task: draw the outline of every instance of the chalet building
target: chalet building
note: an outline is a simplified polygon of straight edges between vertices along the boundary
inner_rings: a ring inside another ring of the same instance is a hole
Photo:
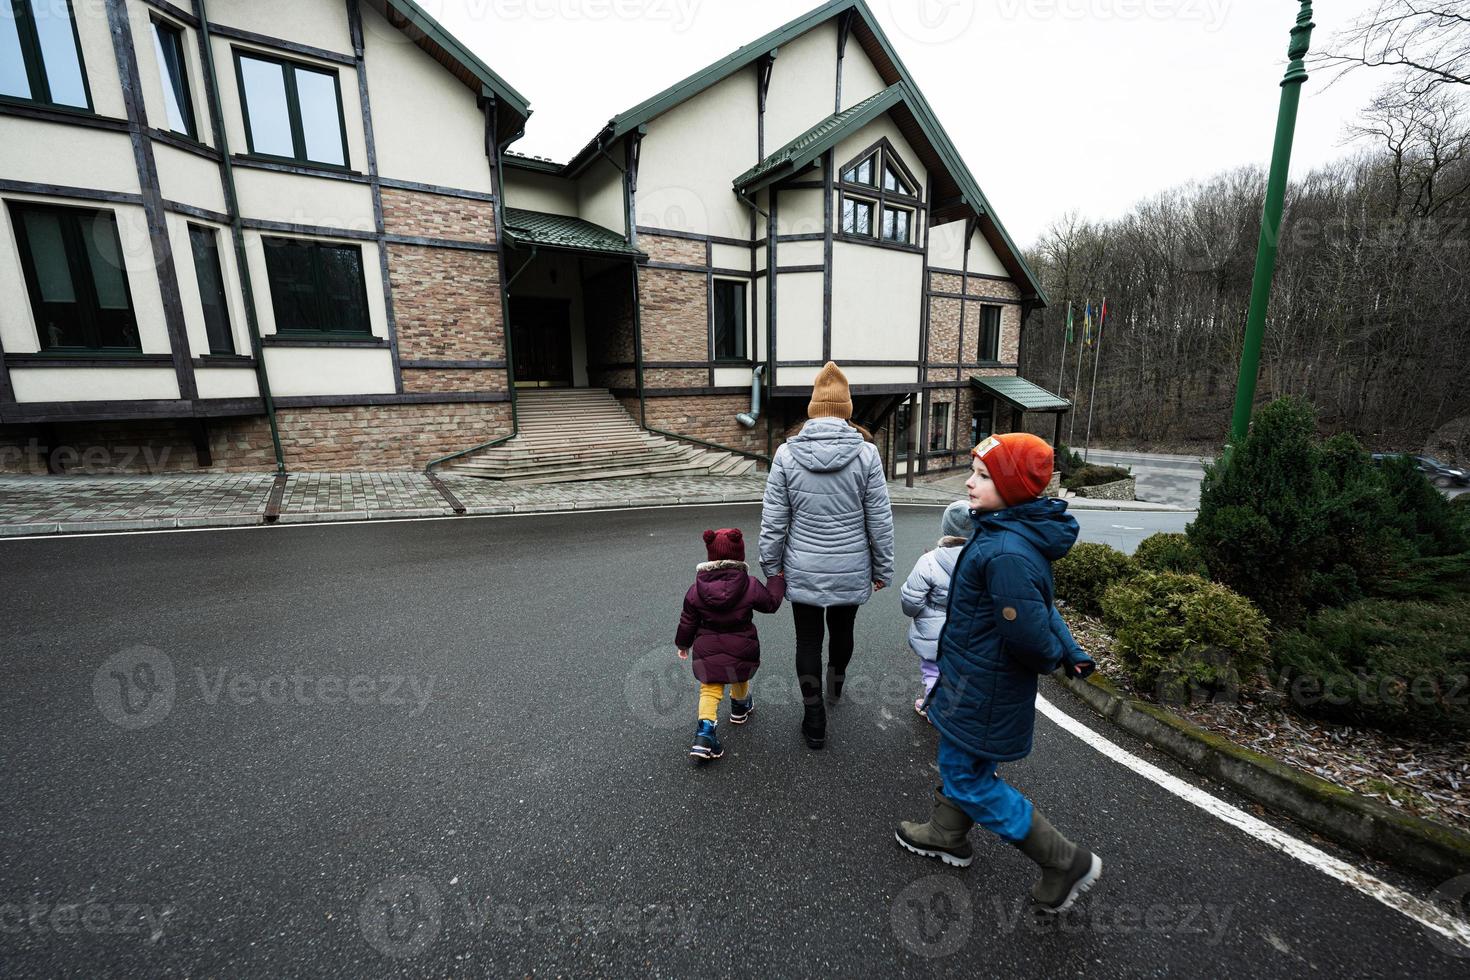
[[[894,473],[966,465],[968,447],[985,434],[1019,426],[1023,412],[1065,412],[1068,403],[1015,376],[1021,324],[1046,297],[863,1],[831,1],[613,119],[563,164],[511,152],[531,116],[528,101],[410,0],[104,0],[90,5],[13,0],[0,35],[0,471],[168,469],[258,470],[445,469],[506,479],[571,479],[588,472],[742,472],[761,465],[804,416],[811,378],[828,358],[840,362],[852,383],[858,421],[871,426]]]

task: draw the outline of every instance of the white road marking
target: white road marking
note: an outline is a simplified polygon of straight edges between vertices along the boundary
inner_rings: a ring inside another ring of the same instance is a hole
[[[1141,527],[1136,527],[1114,524],[1110,526],[1116,529],[1118,529],[1129,531],[1138,531],[1146,529]]]
[[[1078,721],[1042,697],[1037,696],[1036,708],[1051,721],[1097,750],[1100,754],[1146,778],[1173,794],[1236,828],[1401,913],[1428,929],[1470,948],[1470,923],[1449,914],[1433,904],[1409,894],[1354,866],[1284,832],[1132,754]]]

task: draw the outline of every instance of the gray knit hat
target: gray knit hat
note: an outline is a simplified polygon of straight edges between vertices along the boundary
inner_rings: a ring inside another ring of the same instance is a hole
[[[942,520],[941,531],[942,535],[967,538],[974,532],[974,525],[968,501],[955,501],[946,508]]]

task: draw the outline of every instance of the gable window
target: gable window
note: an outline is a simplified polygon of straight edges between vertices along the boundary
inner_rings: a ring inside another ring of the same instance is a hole
[[[10,202],[9,207],[41,348],[45,350],[141,350],[133,306],[114,214],[110,211]]]
[[[742,280],[715,279],[714,284],[713,328],[714,332],[714,355],[717,360],[747,360],[746,313],[747,285]]]
[[[909,244],[912,212],[906,209],[900,209],[885,207],[883,211],[882,230],[881,236],[883,240],[905,244]]]
[[[348,159],[345,126],[341,100],[339,77],[336,72],[237,50],[235,54],[238,80],[243,102],[248,149],[253,154],[288,159],[300,162],[345,167]]]
[[[875,206],[873,202],[852,198],[844,195],[842,203],[842,229],[846,234],[868,236],[873,235],[873,215]]]
[[[980,308],[980,322],[978,360],[982,362],[999,361],[999,343],[1001,320],[1001,306],[983,304]]]
[[[189,232],[210,354],[231,354],[235,352],[222,271],[218,249],[218,235],[214,228],[190,224]]]
[[[154,44],[163,90],[164,102],[170,130],[193,139],[197,137],[182,30],[158,20],[152,22]]]
[[[263,242],[277,330],[279,334],[340,334],[371,337],[361,246],[279,238],[264,238]]]
[[[913,196],[915,192],[900,175],[892,164],[885,164],[884,171],[883,190]]]
[[[952,404],[947,402],[936,402],[931,405],[928,447],[929,452],[936,453],[948,451],[950,440],[950,428]]]
[[[846,169],[842,174],[842,181],[870,185],[875,185],[874,173],[876,153]]]
[[[86,110],[92,108],[79,42],[69,0],[0,0],[0,96]]]

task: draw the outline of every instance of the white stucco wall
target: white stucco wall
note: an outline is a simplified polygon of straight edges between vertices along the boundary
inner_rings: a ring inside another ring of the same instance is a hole
[[[318,348],[274,347],[264,351],[273,396],[345,395],[369,393],[392,393],[394,389],[391,355],[386,349]]]
[[[778,235],[822,233],[825,225],[822,191],[815,189],[800,189],[796,190],[784,190],[779,193],[776,218]],[[787,243],[778,243],[778,254],[786,247]],[[781,262],[786,262],[783,255]]]
[[[841,369],[846,374],[851,385],[908,384],[915,384],[918,380],[918,369],[902,367],[845,366]],[[834,357],[841,366],[841,361],[834,350]]]
[[[133,193],[140,192],[129,134],[5,116],[0,118],[0,175],[7,179],[53,185]]]
[[[747,238],[749,231],[749,210],[733,193],[732,179],[757,162],[757,95],[756,66],[749,66],[651,121],[642,143],[636,204],[639,225],[727,237]]]
[[[921,307],[922,255],[837,241],[834,245],[833,272],[832,351],[834,359],[883,360],[918,359]],[[778,326],[784,338],[784,323],[778,306]],[[788,356],[783,345],[780,356]]]
[[[753,368],[716,368],[714,372],[715,379],[714,383],[716,387],[735,386],[741,386],[748,387],[752,384]]]
[[[183,203],[217,212],[223,213],[226,207],[219,166],[212,161],[156,141],[153,146],[161,193],[165,200]]]
[[[258,396],[258,381],[254,367],[241,367],[239,368],[213,368],[196,370],[195,375],[196,385],[200,399],[239,398],[253,398]]]
[[[623,235],[627,234],[622,172],[605,159],[600,159],[590,164],[578,180],[578,213],[583,219],[602,226]],[[609,151],[615,158],[621,160],[622,146],[620,144]]]
[[[273,37],[279,37],[350,56],[352,49],[345,3],[323,2],[319,0],[210,0],[208,9],[212,23]]]
[[[930,268],[951,271],[960,271],[964,262],[964,238],[965,220],[960,220],[934,226],[931,231],[928,251]],[[1010,276],[977,227],[971,238],[968,271],[991,275]]]
[[[972,239],[969,271],[990,275],[1009,276],[1007,271],[1000,261],[996,254],[977,227]]]
[[[824,243],[820,241],[797,241],[793,242],[779,242],[776,247],[776,252],[779,268],[795,266],[820,265],[824,263]]]
[[[867,55],[855,39],[849,37],[843,60],[842,105],[843,110],[887,88],[887,86]]]
[[[577,188],[574,183],[548,174],[540,174],[506,166],[504,170],[505,189],[504,196],[506,206],[537,211],[578,217]]]
[[[820,359],[823,353],[823,276],[821,272],[809,273],[786,273],[777,275],[777,354],[780,361]],[[783,378],[778,381],[783,386],[790,383],[789,378]]]
[[[718,268],[748,270],[751,264],[751,249],[715,243],[712,247],[712,254],[713,264]]]
[[[478,107],[475,93],[383,18],[369,4],[362,4],[366,65],[379,171],[383,177],[486,192],[493,190],[490,166],[485,150],[485,116]],[[355,78],[352,108],[357,108]],[[357,169],[366,169],[365,156]]]
[[[829,20],[781,47],[773,67],[767,100],[765,150],[769,154],[834,113],[835,100],[837,27],[834,21]]]
[[[242,215],[246,218],[367,233],[374,232],[375,224],[371,192],[366,184],[264,170],[237,168],[235,172],[236,187]]]
[[[173,367],[67,368],[29,368],[11,367],[10,376],[17,402],[173,400],[180,397],[175,373]]]
[[[81,46],[83,60],[94,111],[99,115],[126,119],[126,108],[122,96],[110,28],[104,9],[100,3],[86,4],[74,3],[76,27]]]

